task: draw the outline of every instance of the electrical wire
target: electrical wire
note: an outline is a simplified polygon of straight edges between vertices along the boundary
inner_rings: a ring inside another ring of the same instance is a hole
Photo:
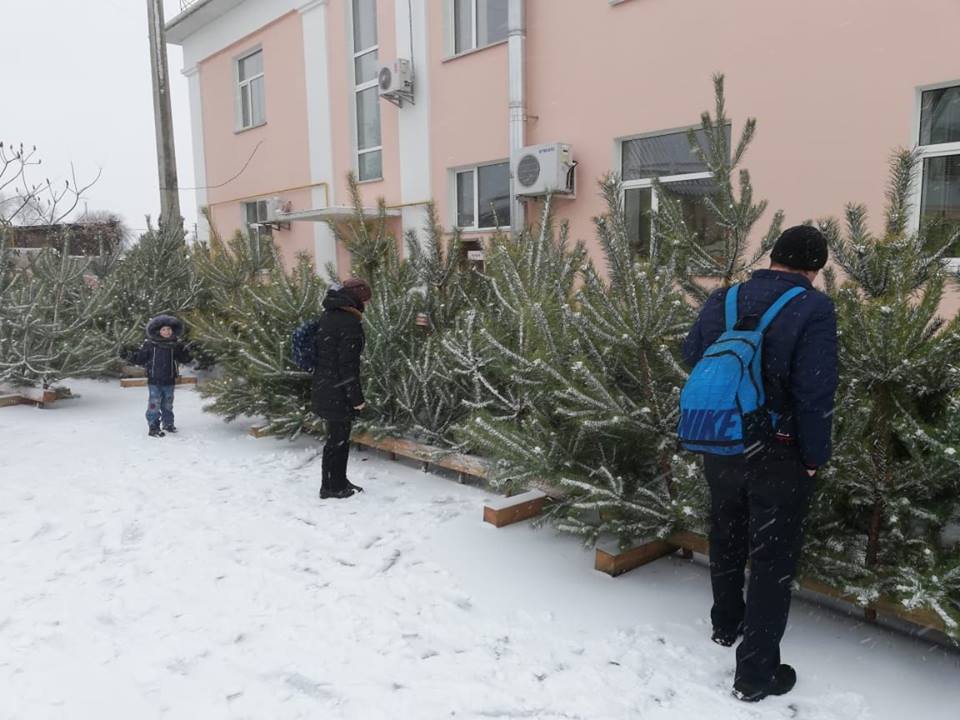
[[[178,186],[177,191],[186,190],[203,190],[218,189],[232,182],[241,176],[245,172],[259,148],[265,142],[261,139],[256,145],[248,158],[242,167],[235,175],[221,183],[214,185],[191,187]],[[168,190],[168,188],[161,185],[160,190]]]

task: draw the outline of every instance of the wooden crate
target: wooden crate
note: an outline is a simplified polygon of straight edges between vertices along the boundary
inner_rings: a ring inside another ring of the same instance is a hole
[[[615,577],[636,568],[647,564],[667,555],[674,553],[680,547],[671,542],[660,539],[653,539],[626,550],[622,550],[615,544],[609,544],[597,547],[595,554],[595,569]]]
[[[142,378],[122,378],[120,382],[122,388],[145,387],[148,385],[148,379],[144,377]],[[198,381],[197,377],[193,376],[181,376],[176,378],[175,385],[196,385]]]
[[[489,501],[484,505],[483,514],[483,520],[499,528],[535,517],[541,513],[547,500],[547,495],[539,490],[531,490],[513,496]]]

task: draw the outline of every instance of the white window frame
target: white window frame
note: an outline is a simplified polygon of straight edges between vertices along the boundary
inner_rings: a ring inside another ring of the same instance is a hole
[[[376,52],[379,61],[379,16],[374,19],[377,24],[377,43],[367,48],[358,49],[354,46],[356,34],[356,19],[354,15],[354,5],[353,0],[349,0],[350,28],[350,40],[352,56],[351,75],[354,87],[353,98],[353,111],[354,167],[359,183],[383,181],[383,168],[382,115],[377,118],[380,124],[381,144],[373,147],[361,149],[359,145],[360,135],[359,136],[358,117],[359,97],[362,92],[374,88],[379,88],[379,78],[375,75],[374,79],[358,84],[357,69],[357,60],[362,57]],[[360,179],[361,156],[375,152],[381,152],[380,175],[375,177]]]
[[[262,46],[258,45],[246,51],[242,54],[234,58],[234,77],[236,84],[236,131],[240,132],[262,126],[266,124],[265,65]],[[255,79],[262,79],[263,99],[263,118],[258,122],[254,121],[252,91],[250,87]],[[259,53],[261,54],[261,71],[258,75],[242,80],[240,78],[240,68],[241,62]],[[243,94],[245,90],[250,94],[249,104],[251,111],[251,124],[245,126],[243,116]]]
[[[458,50],[456,45],[458,36],[457,29],[456,0],[448,0],[449,24],[450,29],[449,42],[450,56],[457,57],[478,51],[486,48],[507,43],[508,37],[481,45],[478,44],[479,17],[479,5],[478,0],[470,0],[470,6],[472,22],[470,47]]]
[[[688,126],[632,135],[619,138],[615,141],[615,165],[618,173],[622,174],[623,166],[623,151],[625,143],[634,140],[688,132],[690,130],[701,130],[701,125]],[[654,177],[627,181],[621,179],[621,203],[625,205],[626,197],[626,191],[632,189],[651,189],[651,212],[656,213],[659,209],[659,198],[654,183]],[[688,173],[658,177],[659,184],[666,185],[675,182],[699,180],[714,178],[714,173],[707,171],[693,173]]]
[[[503,159],[470,166],[459,167],[451,170],[451,192],[453,213],[452,225],[465,232],[491,233],[501,229],[510,227],[510,223],[498,226],[482,227],[478,225],[480,215],[479,196],[479,172],[481,168],[509,164],[509,159]],[[460,174],[472,173],[473,179],[473,210],[474,226],[458,226],[459,212],[458,181]],[[508,193],[511,192],[509,178],[508,176]]]
[[[960,86],[960,79],[916,87],[914,97],[914,119],[912,133],[912,143],[917,151],[917,162],[914,169],[913,188],[911,200],[911,228],[916,232],[920,230],[923,186],[924,161],[930,158],[960,155],[960,142],[942,143],[927,145],[919,145],[920,137],[922,102],[923,93],[928,91]],[[948,266],[953,270],[960,270],[960,257],[948,258]]]

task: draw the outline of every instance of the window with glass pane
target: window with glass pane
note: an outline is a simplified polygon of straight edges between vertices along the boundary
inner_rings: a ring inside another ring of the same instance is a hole
[[[475,195],[474,180],[475,172],[472,170],[457,173],[456,178],[457,212],[457,227],[475,227]]]
[[[359,52],[377,45],[377,23],[376,0],[353,0],[354,46],[354,53]]]
[[[474,21],[474,4],[475,0],[453,0],[454,24],[454,49],[457,54],[473,49],[474,45],[473,35]]]
[[[663,192],[680,202],[685,224],[691,231],[702,249],[709,255],[722,255],[724,249],[723,238],[720,227],[717,223],[714,216],[707,208],[704,202],[705,197],[716,191],[716,184],[710,178],[666,183],[662,186]]]
[[[271,258],[270,245],[272,241],[273,229],[269,226],[260,224],[266,222],[267,212],[267,204],[265,200],[244,203],[244,208],[247,226],[247,233],[251,252],[255,261],[262,266]]]
[[[454,52],[457,54],[503,41],[508,38],[508,0],[453,0]]]
[[[265,108],[263,62],[262,51],[258,51],[237,61],[237,68],[239,88],[240,112],[240,128],[249,128],[265,122]]]
[[[501,227],[510,225],[510,190],[509,163],[483,166],[477,169],[478,203],[478,217],[477,226],[481,228],[488,228]]]
[[[932,246],[937,246],[955,236],[960,230],[960,154],[926,158],[923,162],[923,180],[920,215],[921,224]],[[960,257],[960,241],[956,241],[947,254],[951,257]]]
[[[925,145],[960,142],[960,86],[955,86],[922,92],[921,98],[921,115],[919,145]]]
[[[623,181],[646,179],[659,177],[707,172],[708,168],[700,161],[690,145],[687,131],[682,131],[660,135],[627,140],[622,143],[622,161],[621,172]],[[704,148],[708,147],[706,135],[702,130],[696,130],[697,142]],[[725,129],[728,149],[730,140],[730,126]]]
[[[379,69],[378,51],[374,50],[355,58],[355,83],[358,85],[377,80]]]
[[[373,150],[375,151],[361,153],[358,157],[358,178],[360,181],[375,180],[383,177],[382,166],[382,150]]]
[[[357,92],[357,131],[358,149],[363,150],[381,146],[381,137],[378,87],[374,86],[361,91]]]
[[[377,25],[376,0],[353,0],[353,38],[357,157],[357,175],[360,182],[382,178],[381,124],[377,76],[379,68],[379,54],[377,48]]]
[[[652,230],[652,206],[653,190],[650,186],[642,188],[631,188],[624,191],[624,206],[627,236],[639,257],[649,255]]]
[[[508,36],[508,0],[476,0],[477,6],[477,47],[481,47],[505,40]]]

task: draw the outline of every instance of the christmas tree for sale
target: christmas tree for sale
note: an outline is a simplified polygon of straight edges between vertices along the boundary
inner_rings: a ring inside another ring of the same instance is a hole
[[[597,233],[606,261],[607,277],[600,276],[576,249],[571,252],[544,235],[538,236],[550,244],[537,250],[555,259],[546,266],[556,273],[543,296],[553,299],[555,319],[546,314],[537,320],[537,334],[529,333],[525,349],[505,348],[508,364],[520,369],[518,396],[527,398],[525,412],[512,416],[481,412],[467,430],[486,455],[497,459],[501,476],[515,480],[546,482],[564,492],[567,500],[554,506],[552,515],[559,527],[593,541],[604,534],[616,537],[623,546],[654,536],[661,536],[698,522],[703,499],[696,466],[675,455],[676,397],[684,375],[675,358],[676,347],[692,316],[675,283],[675,252],[672,247],[651,257],[636,257],[624,220],[620,180],[614,176],[600,184],[609,209],[597,222]],[[582,285],[576,292],[567,283],[569,270],[578,273]],[[529,284],[521,279],[513,296],[522,297]],[[564,287],[564,294],[552,295],[557,287]]]
[[[112,287],[110,309],[102,320],[103,331],[119,345],[139,345],[148,319],[160,314],[182,315],[195,307],[201,301],[202,279],[195,270],[182,228],[162,226],[158,228],[151,227],[140,238],[136,245],[124,254],[107,276]]]
[[[691,153],[710,175],[708,192],[704,193],[700,184],[693,188],[687,183],[654,183],[659,203],[653,240],[675,245],[678,251],[677,280],[696,302],[702,303],[715,288],[728,286],[746,280],[749,273],[769,251],[781,231],[783,216],[782,211],[776,211],[762,236],[756,238],[754,228],[767,209],[767,200],[756,201],[749,171],[740,166],[755,135],[757,124],[755,118],[747,118],[736,145],[732,145],[732,124],[726,113],[723,74],[714,76],[715,113],[703,112],[699,130],[690,130],[688,136]]]
[[[960,468],[955,457],[960,444],[960,326],[957,319],[946,321],[939,314],[947,280],[943,258],[955,238],[909,230],[916,156],[903,150],[892,158],[884,235],[875,238],[867,228],[866,209],[855,204],[847,207],[845,233],[834,221],[823,224],[842,275],[828,274],[829,287],[837,304],[842,367],[835,419],[836,446],[833,460],[821,480],[807,551],[807,571],[851,594],[866,605],[880,597],[892,598],[910,608],[933,608],[951,632],[957,634],[960,609],[960,547],[946,540],[948,525],[960,515]]]
[[[88,271],[89,260],[69,257],[69,245],[66,241],[63,253],[53,248],[44,249],[31,259],[28,266],[17,269],[8,268],[1,276],[0,295],[0,384],[16,386],[40,386],[46,389],[65,377],[97,375],[105,369],[116,355],[116,347],[102,335],[95,321],[109,308],[110,288],[102,286]]]
[[[377,434],[411,436],[425,443],[444,446],[454,442],[453,429],[466,412],[462,402],[464,387],[462,380],[452,374],[444,361],[442,339],[469,301],[475,281],[465,260],[459,233],[445,236],[432,205],[428,207],[427,224],[422,233],[408,232],[406,237],[407,259],[400,257],[397,240],[389,231],[382,203],[377,215],[365,215],[356,181],[351,178],[354,213],[348,221],[333,226],[338,241],[351,252],[353,273],[366,280],[374,291],[363,318],[367,342],[362,366],[365,397],[368,407],[358,420],[357,427]]]
[[[555,227],[552,203],[548,200],[537,224],[516,233],[499,232],[488,241],[482,275],[483,289],[469,310],[465,311],[442,340],[452,373],[465,381],[470,389],[465,400],[476,416],[464,429],[469,442],[479,443],[481,449],[492,451],[486,440],[485,423],[502,424],[520,430],[545,402],[553,388],[552,381],[542,369],[564,365],[575,350],[570,346],[572,320],[569,310],[575,291],[578,274],[585,261],[586,254],[582,244],[569,245],[567,224]]]
[[[264,431],[270,434],[295,436],[314,422],[310,408],[310,374],[295,367],[291,359],[291,335],[300,324],[318,315],[327,284],[317,276],[311,263],[302,256],[288,273],[278,261],[265,273],[260,263],[250,256],[250,247],[244,238],[236,237],[226,245],[215,238],[209,250],[197,258],[198,271],[209,295],[200,309],[189,316],[196,339],[218,360],[219,375],[199,386],[200,393],[210,401],[204,408],[231,421],[239,417],[259,418],[265,422]]]

